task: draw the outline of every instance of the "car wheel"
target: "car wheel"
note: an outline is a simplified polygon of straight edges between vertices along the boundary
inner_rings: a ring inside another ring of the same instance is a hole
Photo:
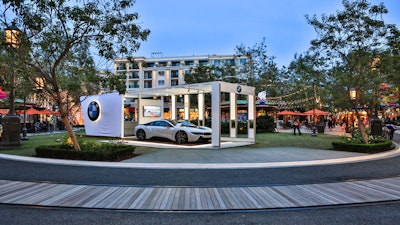
[[[186,133],[183,131],[178,131],[176,134],[176,143],[178,144],[182,144],[188,142],[188,138]]]
[[[140,141],[142,141],[146,139],[146,135],[144,131],[145,130],[138,130],[136,134],[137,139]]]

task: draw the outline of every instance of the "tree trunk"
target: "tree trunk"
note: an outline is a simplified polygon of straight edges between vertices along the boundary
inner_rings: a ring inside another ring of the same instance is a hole
[[[68,117],[68,113],[69,109],[67,109],[67,107],[63,105],[62,98],[60,94],[61,93],[57,93],[57,100],[61,116],[61,118],[70,137],[73,144],[74,150],[81,151],[79,143],[70,123],[69,122]]]
[[[70,137],[72,141],[74,149],[79,151],[81,150],[77,139],[75,133],[74,133],[70,123],[69,124],[68,116],[66,115],[62,116],[61,117],[61,118]],[[61,115],[63,115],[62,113]]]

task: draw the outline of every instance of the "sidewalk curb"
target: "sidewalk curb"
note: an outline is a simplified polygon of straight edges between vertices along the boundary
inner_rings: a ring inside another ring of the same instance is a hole
[[[400,148],[397,143],[393,142],[396,145],[395,150],[368,155],[352,157],[331,159],[303,161],[281,162],[251,163],[135,163],[113,162],[103,162],[68,160],[43,158],[39,158],[22,156],[17,156],[4,154],[0,154],[0,158],[3,159],[19,161],[24,162],[62,165],[75,166],[101,167],[118,168],[154,169],[239,169],[272,168],[299,167],[310,166],[331,165],[349,163],[353,163],[367,161],[384,159],[394,157],[400,155]]]

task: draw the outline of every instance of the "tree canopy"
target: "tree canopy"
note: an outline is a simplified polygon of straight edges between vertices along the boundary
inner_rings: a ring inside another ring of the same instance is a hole
[[[45,0],[28,1],[14,0],[3,0],[3,12],[0,17],[1,23],[5,26],[16,25],[21,31],[21,49],[24,49],[24,54],[20,54],[17,63],[24,71],[29,71],[29,79],[38,85],[42,85],[42,89],[59,109],[63,120],[66,125],[71,137],[74,137],[72,130],[69,125],[67,118],[68,109],[65,108],[65,96],[77,98],[81,95],[96,93],[99,89],[101,80],[97,75],[91,51],[95,50],[100,57],[111,60],[119,56],[131,56],[139,49],[141,41],[145,41],[151,30],[143,29],[137,22],[139,14],[130,12],[135,0],[91,0],[83,1],[65,0],[61,1]],[[126,89],[120,85],[111,85],[123,93]],[[74,148],[79,149],[79,144],[74,139]]]
[[[382,82],[387,82],[389,77],[379,69],[383,58],[385,58],[385,52],[391,48],[390,43],[397,39],[398,32],[395,25],[387,24],[383,21],[383,17],[388,11],[382,3],[378,5],[373,5],[364,0],[348,1],[350,0],[342,0],[344,10],[340,11],[333,15],[322,15],[320,19],[315,16],[306,16],[308,23],[313,26],[319,37],[311,41],[311,49],[321,55],[324,61],[332,70],[328,79],[336,85],[339,92],[345,94],[350,102],[349,89],[355,89],[359,95],[354,102],[354,108],[359,121],[361,121],[358,111],[358,106],[371,105],[370,99],[376,99],[376,92],[379,86]],[[361,123],[360,129],[364,139],[364,143],[368,141]]]

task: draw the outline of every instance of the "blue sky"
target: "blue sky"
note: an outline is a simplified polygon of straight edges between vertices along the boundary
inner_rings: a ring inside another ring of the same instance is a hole
[[[241,44],[251,47],[255,44],[261,42],[265,36],[268,54],[275,57],[279,67],[286,65],[293,59],[295,53],[304,53],[309,47],[309,42],[317,36],[315,32],[305,19],[305,15],[335,14],[336,10],[343,10],[341,0],[249,0],[245,1],[235,0],[136,0],[133,10],[139,13],[139,22],[142,27],[150,29],[151,33],[147,41],[142,44],[140,49],[135,56],[151,57],[153,52],[161,52],[156,56],[183,56],[217,54],[222,55],[235,53],[235,47]],[[369,0],[370,3],[376,4],[383,2],[390,12],[384,17],[385,22],[395,24],[400,29],[400,0]]]

